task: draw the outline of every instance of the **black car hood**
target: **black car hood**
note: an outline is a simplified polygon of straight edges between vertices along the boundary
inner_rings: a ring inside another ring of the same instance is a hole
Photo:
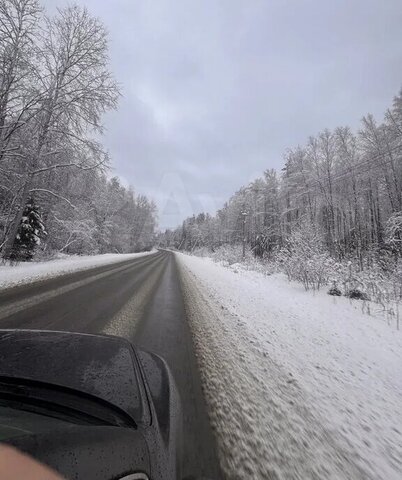
[[[134,351],[130,343],[126,340],[111,336],[81,334],[65,332],[35,331],[25,330],[0,330],[0,377],[16,378],[35,381],[75,390],[98,398],[122,410],[132,418],[137,424],[142,423],[147,415],[143,397],[140,375],[136,363]]]

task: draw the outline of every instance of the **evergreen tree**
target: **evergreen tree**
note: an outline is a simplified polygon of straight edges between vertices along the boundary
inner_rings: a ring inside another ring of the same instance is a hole
[[[40,213],[39,208],[35,203],[33,198],[30,198],[25,207],[18,231],[12,250],[10,257],[12,260],[23,261],[27,261],[31,260],[34,254],[35,247],[40,244],[41,238],[45,236],[46,234],[45,228]]]

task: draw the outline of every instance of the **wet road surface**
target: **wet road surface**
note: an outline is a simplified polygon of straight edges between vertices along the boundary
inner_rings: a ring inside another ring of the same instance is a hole
[[[157,353],[166,359],[176,380],[183,404],[184,429],[184,475],[194,475],[216,479],[220,478],[214,438],[209,423],[193,349],[191,333],[187,322],[176,262],[173,253],[161,251],[157,253],[114,264],[65,275],[54,279],[0,291],[0,328],[21,328],[62,330],[91,333],[109,333],[125,336],[139,347]]]

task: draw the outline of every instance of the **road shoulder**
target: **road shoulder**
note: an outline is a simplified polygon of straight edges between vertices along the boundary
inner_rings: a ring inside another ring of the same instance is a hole
[[[372,324],[372,319],[359,316],[357,311],[332,307],[326,298],[315,298],[275,280],[258,275],[242,275],[203,259],[177,254],[188,316],[195,340],[195,346],[212,421],[218,437],[220,459],[228,478],[280,478],[399,479],[401,432],[394,426],[402,421],[397,405],[401,394],[396,367],[399,355],[393,332],[387,330],[388,325],[365,326],[365,331],[359,326]],[[392,351],[381,354],[385,341]],[[353,341],[348,338],[354,335],[359,337]],[[378,361],[375,371],[369,370]],[[376,395],[376,391],[384,392],[383,396]],[[362,348],[358,342],[367,342]]]

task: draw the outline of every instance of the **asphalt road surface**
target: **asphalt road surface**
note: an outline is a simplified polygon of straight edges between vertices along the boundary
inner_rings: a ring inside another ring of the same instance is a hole
[[[110,333],[124,336],[141,348],[155,352],[166,359],[174,375],[182,398],[184,421],[184,475],[204,476],[213,479],[221,478],[217,461],[215,442],[208,420],[193,348],[191,333],[187,322],[175,258],[171,252],[161,252],[127,261],[61,276],[57,278],[1,291],[0,296],[0,328],[20,328],[62,330],[92,333]]]

